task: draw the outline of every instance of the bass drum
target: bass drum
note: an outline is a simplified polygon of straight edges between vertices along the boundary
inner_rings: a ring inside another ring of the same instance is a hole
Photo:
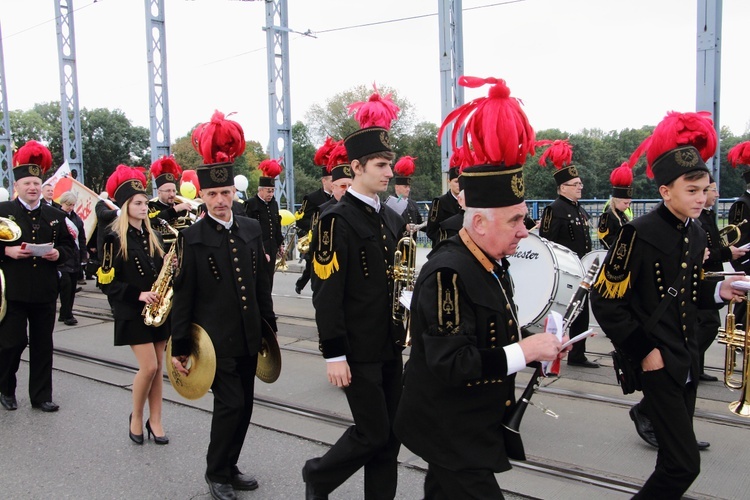
[[[531,232],[528,237],[520,242],[516,252],[507,258],[511,264],[510,272],[514,285],[514,297],[518,310],[518,322],[524,327],[535,326],[542,327],[550,309],[564,314],[568,304],[584,277],[584,269],[578,256],[566,247],[549,241]]]
[[[584,255],[581,259],[581,263],[584,269],[584,273],[588,272],[596,257],[599,257],[599,263],[600,269],[607,255],[607,250],[601,250],[594,250]]]

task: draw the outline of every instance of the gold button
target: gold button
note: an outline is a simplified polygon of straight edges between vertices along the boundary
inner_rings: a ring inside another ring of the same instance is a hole
[[[496,326],[495,325],[495,324],[494,322],[490,322],[489,326],[492,327]]]
[[[233,260],[234,262],[238,262],[238,258],[235,257]]]
[[[242,277],[239,277],[237,278],[238,282],[242,282]]]
[[[686,329],[686,325],[683,325],[682,328],[684,332]]]
[[[242,301],[246,301],[247,300],[246,296],[243,296],[241,297]]]
[[[236,241],[232,238],[229,239],[230,243],[234,243]]]
[[[247,306],[243,306],[243,310],[247,310],[249,308]]]
[[[511,335],[510,339],[511,341],[515,341],[516,338],[515,335]]]
[[[235,270],[236,272],[240,272],[240,268],[236,267],[238,268],[235,268]]]
[[[513,320],[508,320],[508,325],[511,326],[513,325]]]
[[[237,252],[237,248],[233,248],[232,251],[234,253],[236,253]]]
[[[494,342],[496,341],[496,337],[491,337],[491,339],[489,339],[493,342]]]
[[[246,289],[247,288],[243,285],[242,287],[241,285],[241,291],[245,291]]]
[[[681,266],[683,269],[687,268],[687,265],[684,261],[682,264],[681,262]]]
[[[685,236],[684,241],[685,243],[689,243],[689,239],[686,237]]]
[[[507,407],[510,407],[512,403],[510,400],[508,400],[505,402],[505,406]]]

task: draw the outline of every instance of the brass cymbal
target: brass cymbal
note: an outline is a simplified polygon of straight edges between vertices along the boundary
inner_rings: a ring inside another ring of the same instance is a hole
[[[216,371],[216,356],[214,348],[208,333],[200,326],[193,322],[190,334],[193,340],[193,349],[188,362],[189,375],[185,376],[178,372],[171,361],[172,355],[172,338],[168,341],[166,354],[168,375],[171,383],[175,390],[184,398],[192,400],[198,399],[205,395],[212,385]]]
[[[261,348],[258,354],[258,360],[256,370],[256,376],[262,381],[268,383],[274,383],[278,378],[281,371],[281,355],[280,348],[275,333],[266,320],[262,320],[262,328],[263,332]]]

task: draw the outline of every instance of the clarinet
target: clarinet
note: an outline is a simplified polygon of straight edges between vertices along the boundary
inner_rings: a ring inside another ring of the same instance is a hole
[[[526,409],[530,402],[532,396],[539,386],[540,380],[544,375],[541,362],[534,362],[530,364],[536,368],[527,386],[513,409],[505,415],[503,425],[507,430],[520,435],[520,424]],[[577,290],[567,306],[563,319],[563,331],[566,335],[570,326],[583,309],[585,296],[587,296],[592,283],[601,265],[597,256],[583,280],[581,281]],[[548,410],[544,412],[556,416],[556,415]]]

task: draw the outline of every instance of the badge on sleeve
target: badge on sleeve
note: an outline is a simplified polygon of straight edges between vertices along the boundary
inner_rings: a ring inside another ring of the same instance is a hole
[[[551,224],[553,217],[553,213],[551,207],[547,206],[549,207],[545,207],[542,218],[542,231],[547,232],[550,230]]]
[[[321,280],[325,280],[331,277],[339,268],[337,256],[333,248],[333,234],[335,221],[335,217],[331,216],[319,221],[318,226],[318,238],[316,248],[313,249],[313,269],[315,273]]]
[[[631,274],[629,266],[634,243],[636,236],[636,229],[631,225],[624,225],[620,231],[617,239],[615,243],[608,253],[594,286],[604,298],[609,299],[623,298],[630,285],[630,280]]]
[[[609,229],[607,224],[610,213],[606,212],[601,215],[597,231],[597,235],[600,240],[603,240],[609,233]]]
[[[114,280],[115,272],[113,265],[114,259],[114,246],[116,237],[113,233],[109,233],[105,237],[102,248],[102,256],[101,265],[97,272],[97,280],[99,284],[109,284]]]

